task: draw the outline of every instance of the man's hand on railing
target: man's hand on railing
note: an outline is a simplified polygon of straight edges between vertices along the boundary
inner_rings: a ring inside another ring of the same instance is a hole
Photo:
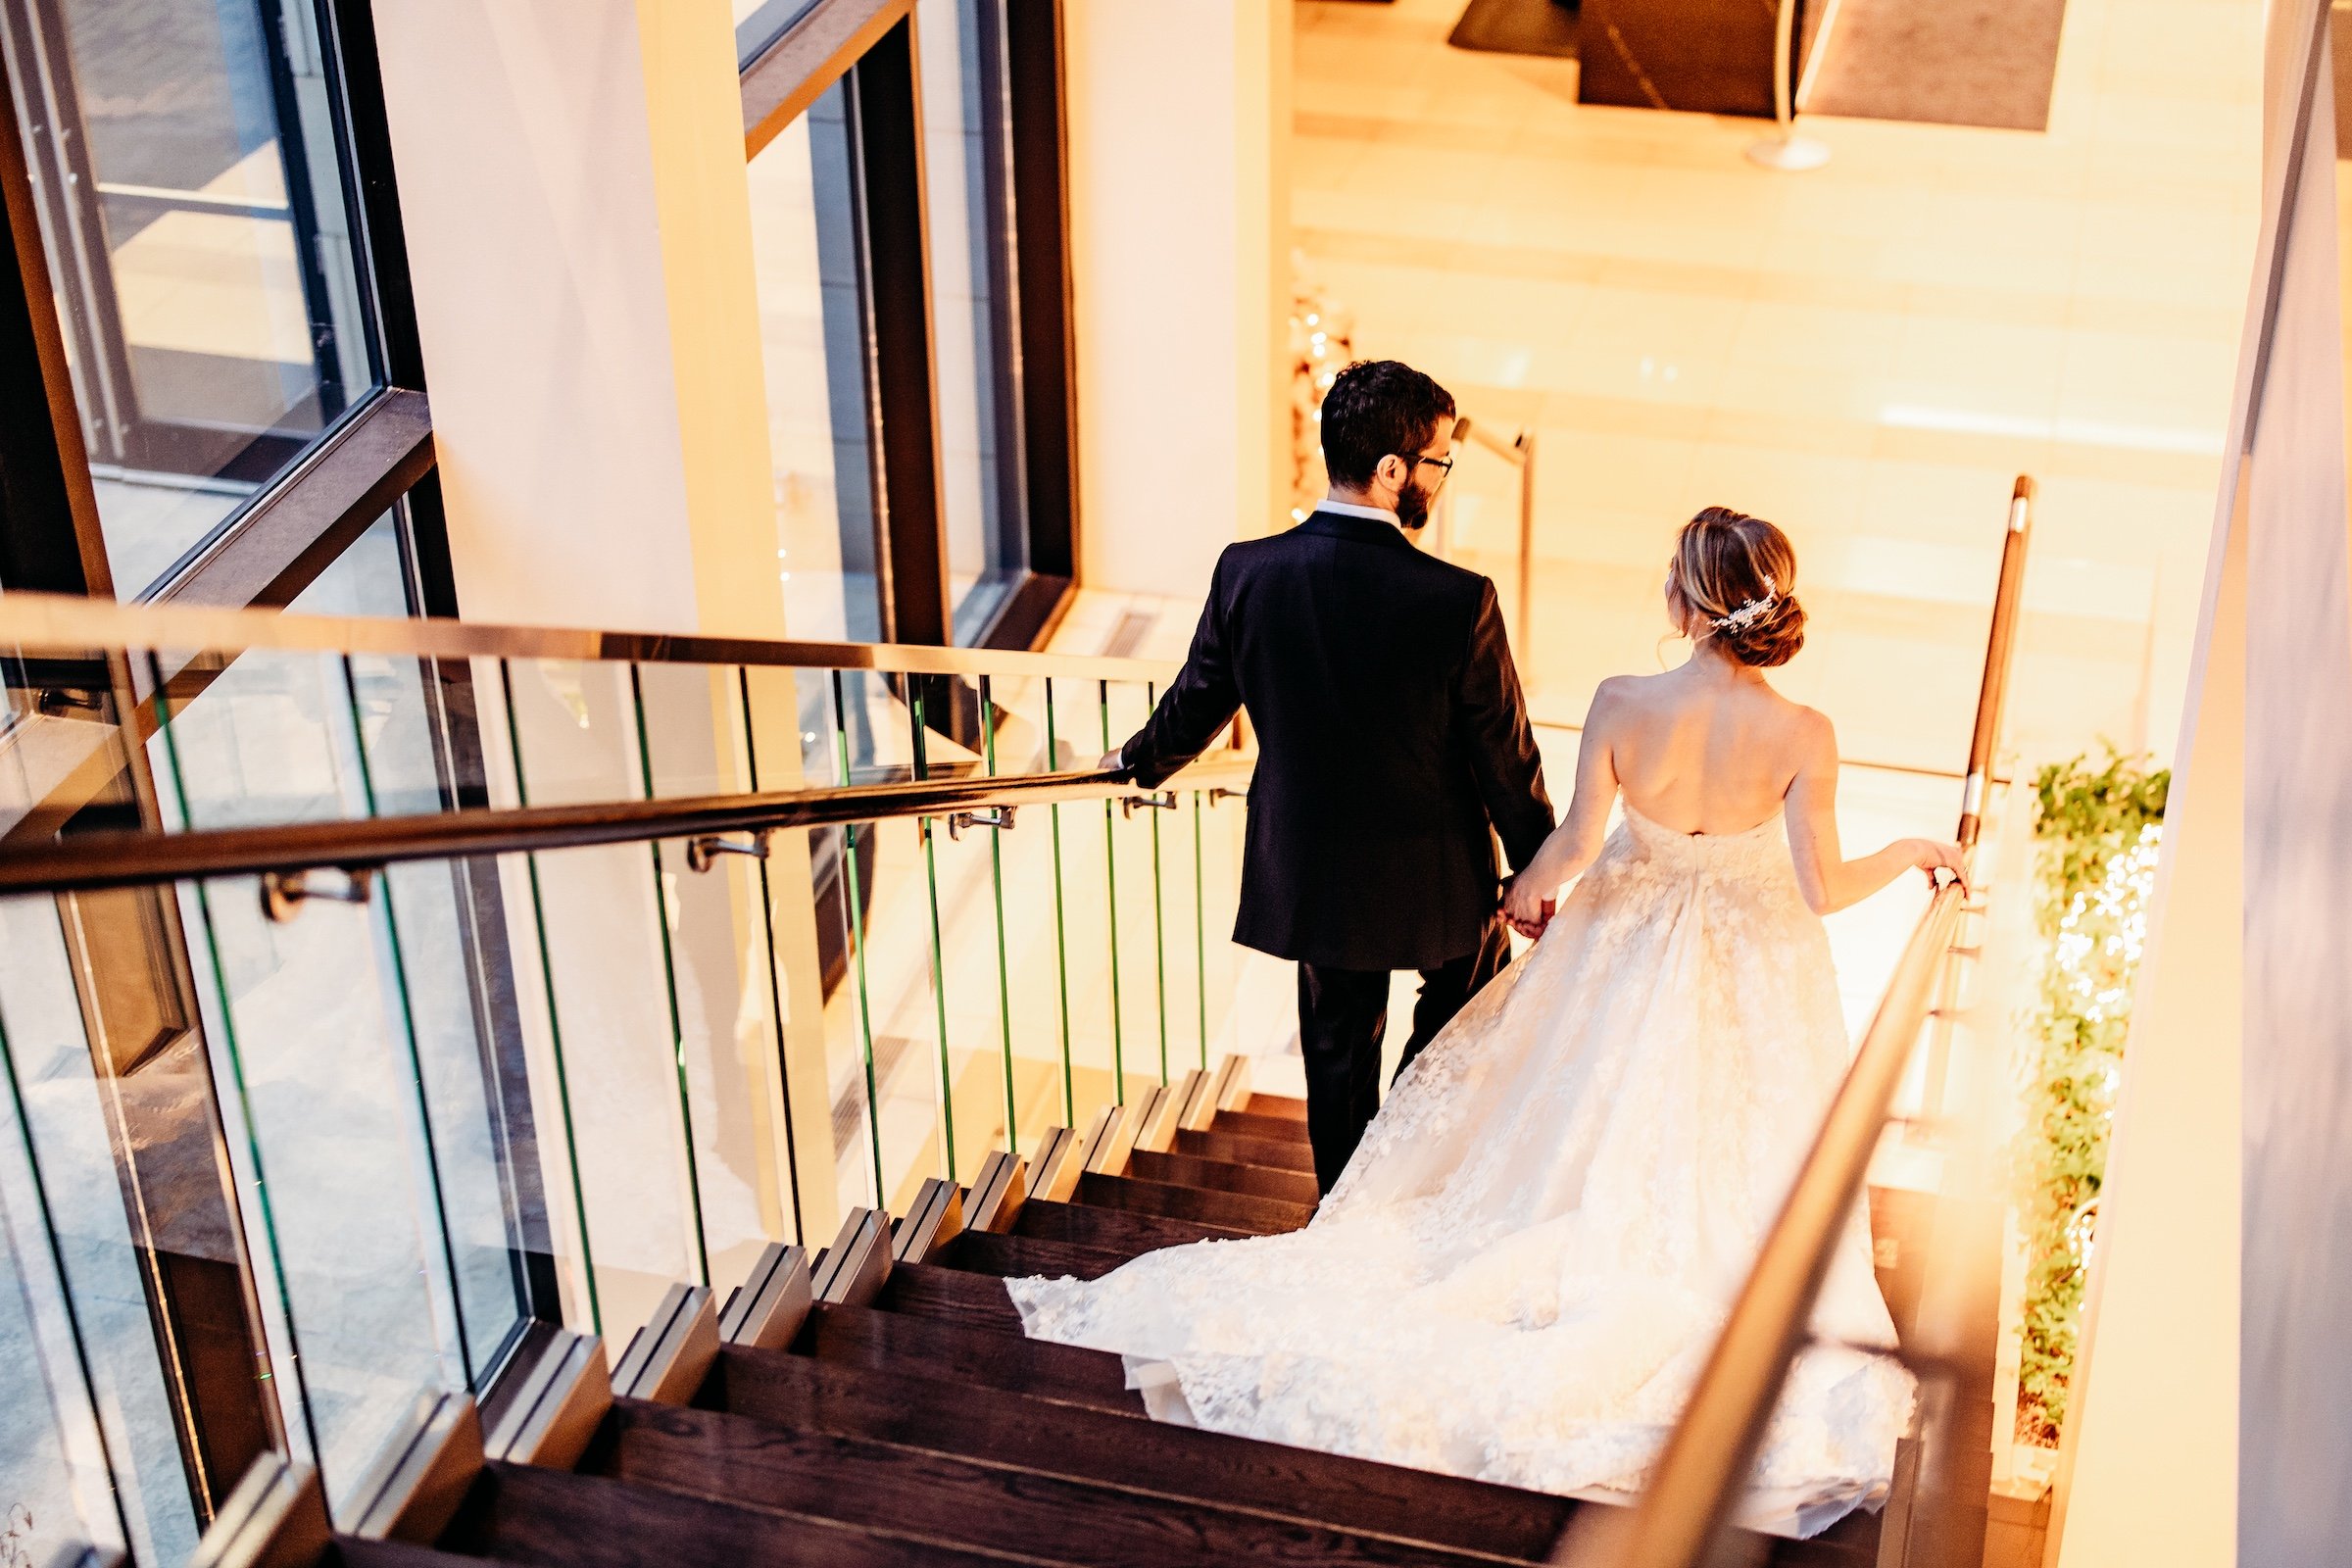
[[[1112,772],[1123,772],[1126,767],[1121,750],[1115,749],[1104,754],[1097,765],[1102,769]]]

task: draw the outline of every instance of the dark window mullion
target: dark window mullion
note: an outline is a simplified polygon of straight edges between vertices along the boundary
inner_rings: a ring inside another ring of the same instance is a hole
[[[992,205],[991,220],[1004,221],[1018,310],[1010,329],[1017,345],[1021,468],[1028,528],[1028,565],[1033,574],[1075,579],[1079,531],[1075,392],[1066,178],[1066,131],[1061,0],[1009,0],[1003,8],[1004,75],[1005,80],[1008,199],[1000,210]]]
[[[113,585],[91,481],[82,420],[73,384],[13,83],[0,72],[0,205],[4,210],[14,266],[0,273],[0,588],[112,596]]]
[[[868,368],[869,417],[874,428],[875,519],[882,584],[883,637],[892,642],[943,645],[953,640],[939,450],[921,122],[912,14],[892,26],[859,61],[850,75],[852,128],[858,155]]]

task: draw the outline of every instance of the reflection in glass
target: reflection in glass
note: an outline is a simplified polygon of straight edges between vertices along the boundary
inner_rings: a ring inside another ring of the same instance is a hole
[[[596,1327],[618,1344],[647,1319],[671,1282],[708,1280],[709,1260],[694,1158],[691,1096],[681,1098],[679,998],[673,962],[674,873],[649,843],[626,843],[535,854],[509,867],[508,902],[531,911],[546,966],[543,997],[551,1065],[560,1072],[571,1142],[573,1182],[587,1228],[586,1259]],[[543,806],[645,799],[647,751],[633,672],[626,664],[542,660],[512,662],[503,691],[516,789],[513,804]]]
[[[288,0],[7,0],[0,7],[7,60],[118,592],[129,597],[152,585],[376,382],[355,268],[352,220],[324,32],[315,6]]]
[[[383,1448],[403,1428],[417,1392],[467,1387],[472,1347],[451,1292],[453,1252],[426,1110],[416,1092],[425,1070],[397,932],[383,898],[362,903],[305,902],[294,919],[272,918],[253,878],[181,885],[179,904],[204,998],[206,1030],[246,1200],[265,1298],[282,1344],[302,1368],[294,1418],[318,1465],[331,1509],[344,1509]],[[371,808],[352,675],[340,659],[254,652],[241,657],[176,712],[167,709],[151,755],[184,827],[363,815]]]
[[[398,511],[378,518],[287,606],[296,612],[337,616],[407,617],[415,612]]]
[[[10,1081],[0,1087],[0,1103],[12,1097],[23,1122],[0,1139],[24,1135],[38,1165],[65,1289],[83,1347],[132,1547],[142,1562],[178,1562],[193,1549],[198,1530],[139,1249],[123,1202],[127,1193],[143,1194],[152,1244],[187,1257],[215,1253],[234,1267],[236,1243],[201,1221],[218,1187],[200,1156],[211,1152],[209,1126],[185,1141],[158,1135],[158,1116],[179,1123],[208,1116],[201,1094],[191,1094],[178,1049],[147,1059],[126,1079],[102,1079],[77,998],[63,921],[74,901],[26,897],[0,900],[0,1066]],[[0,1476],[33,1476],[39,1469],[22,1447],[36,1434],[30,1418],[38,1405],[19,1385],[41,1370],[7,1301],[0,1301]],[[137,1178],[118,1180],[108,1107],[137,1101],[143,1156]],[[20,1232],[33,1204],[21,1167],[2,1184],[7,1227]],[[200,1159],[195,1172],[181,1170],[166,1145],[191,1143]],[[35,1507],[35,1539],[55,1542],[57,1520]],[[1,1508],[26,1499],[0,1495]]]
[[[731,0],[733,18],[736,25],[738,68],[747,67],[776,41],[813,8],[818,0]]]
[[[789,1171],[777,982],[771,961],[764,866],[751,855],[714,854],[697,871],[681,841],[658,847],[672,976],[681,1086],[687,1097],[682,1123],[692,1131],[692,1169],[710,1274],[722,1287],[745,1279],[766,1243],[801,1239]],[[749,689],[739,669],[648,663],[638,671],[638,702],[653,798],[674,798],[737,792],[749,788]]]
[[[865,303],[858,263],[855,160],[845,86],[836,82],[806,115],[785,127],[749,165],[754,248],[769,419],[779,584],[788,633],[807,640],[876,640],[882,629],[863,346]]]

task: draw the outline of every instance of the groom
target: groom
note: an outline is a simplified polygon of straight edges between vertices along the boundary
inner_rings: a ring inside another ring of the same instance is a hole
[[[1244,707],[1259,735],[1235,941],[1298,964],[1299,1030],[1317,1183],[1328,1194],[1379,1105],[1378,1075],[1392,970],[1419,970],[1422,980],[1405,1063],[1508,961],[1508,937],[1497,913],[1496,835],[1515,869],[1533,858],[1554,821],[1492,580],[1421,553],[1412,543],[1452,465],[1453,400],[1436,381],[1398,362],[1355,363],[1337,376],[1322,406],[1321,442],[1331,482],[1328,499],[1298,527],[1222,552],[1185,666],[1146,725],[1106,761],[1151,789],[1196,758]]]

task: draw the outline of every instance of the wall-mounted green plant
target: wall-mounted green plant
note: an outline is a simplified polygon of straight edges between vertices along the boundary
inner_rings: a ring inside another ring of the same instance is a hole
[[[2034,831],[2039,844],[2035,923],[2046,948],[2033,1033],[2034,1048],[2026,1088],[2027,1119],[2015,1151],[2028,1250],[2017,1435],[2020,1442],[2054,1446],[2063,1424],[2132,1001],[2171,774],[2109,749],[2100,767],[2087,757],[2046,766],[2037,775]]]

